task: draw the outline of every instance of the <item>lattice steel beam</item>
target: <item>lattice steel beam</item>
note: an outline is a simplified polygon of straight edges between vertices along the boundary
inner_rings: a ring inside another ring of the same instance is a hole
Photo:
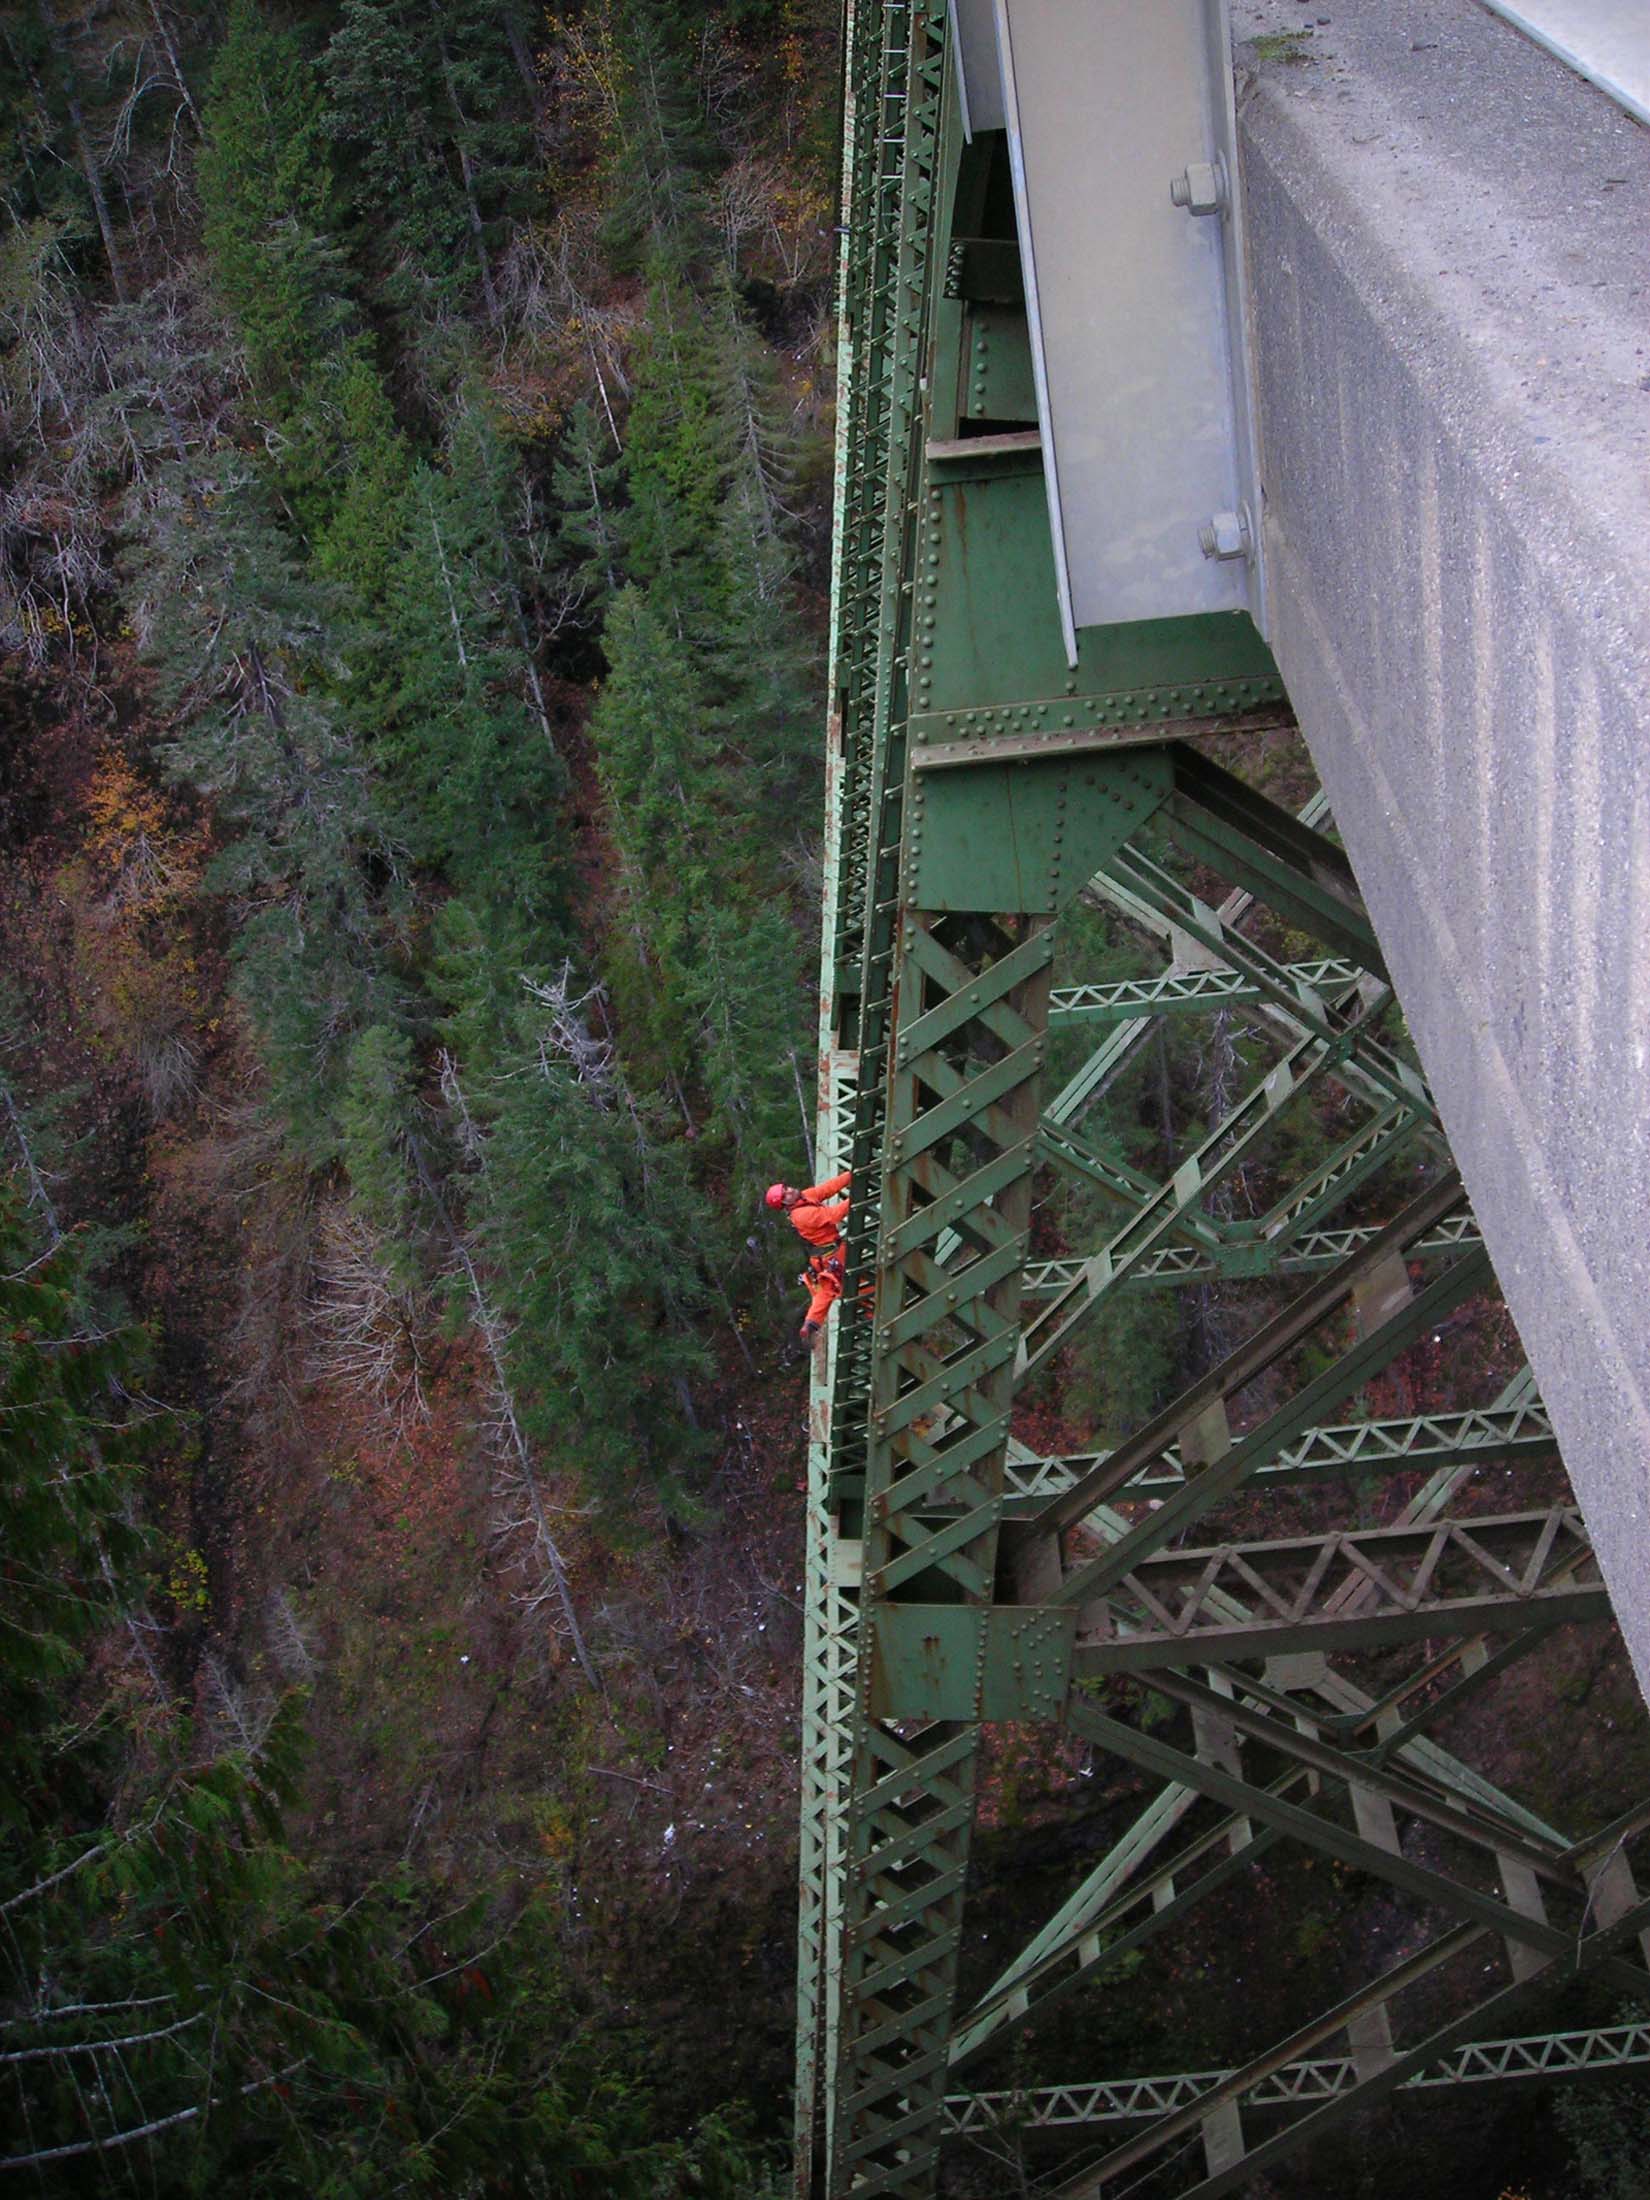
[[[1378,2005],[1386,2006],[1411,1986],[1484,1946],[1484,1928],[1460,1926],[1387,1972],[1382,1980],[1348,1999],[1184,2105],[1155,2119],[1147,2131],[1056,2188],[1061,2200],[1091,2200],[1128,2171],[1182,2139],[1203,2136],[1213,2172],[1183,2189],[1182,2200],[1219,2200],[1359,2110],[1374,2105],[1479,2032],[1497,2030],[1557,1963],[1572,1977],[1598,1969],[1650,1924],[1650,1901],[1635,1901],[1607,1926],[1582,1934],[1540,1969],[1486,1997],[1376,2068],[1355,2073],[1355,2082],[1283,2132],[1251,2148],[1244,2143],[1239,2111],[1257,2088]]]
[[[1044,1508],[1034,1525],[1051,1535],[1074,1525],[1093,1504],[1112,1498],[1141,1470],[1156,1461],[1190,1423],[1208,1409],[1232,1399],[1343,1306],[1394,1257],[1419,1240],[1461,1200],[1459,1181],[1451,1177],[1417,1196],[1397,1218],[1354,1255],[1296,1299],[1091,1471]],[[1468,1252],[1325,1371],[1199,1477],[1195,1492],[1183,1492],[1166,1506],[1163,1532],[1146,1547],[1155,1548],[1321,1418],[1318,1407],[1332,1405],[1357,1389],[1429,1323],[1482,1284],[1489,1270],[1485,1256]]]
[[[1027,1234],[1050,941],[1036,928],[1008,932],[981,920],[936,925],[911,914],[901,927],[901,1020],[895,1043],[879,1254],[861,1620],[861,1706],[848,1809],[842,2003],[835,2159],[867,2194],[922,2189],[937,2140],[971,1822],[975,1726],[938,1723],[915,1739],[871,1710],[867,1649],[879,1603],[930,1580],[969,1603],[990,1601],[1017,1332],[1017,1293]],[[968,1254],[944,1269],[932,1250],[942,1227],[958,1232]],[[939,1502],[958,1516],[942,1532],[928,1532],[923,1509]]]
[[[1133,1056],[1161,1026],[1157,1016],[1131,1021],[1111,1032],[1101,1049],[1067,1083],[1051,1106],[1050,1115],[1062,1123],[1073,1122],[1108,1089]],[[1144,917],[1147,932],[1158,931],[1171,947],[1173,958],[1163,979],[1170,981],[1194,974],[1195,947],[1168,927],[1158,927],[1151,913],[1131,906],[1125,911],[1138,921]],[[1255,904],[1253,895],[1237,887],[1223,899],[1215,915],[1223,927],[1239,927]],[[1118,908],[1117,892],[1104,877],[1091,881],[1080,899],[1096,908]],[[1316,827],[1328,819],[1328,802],[1320,790],[1312,795],[1298,814],[1300,823]],[[1321,966],[1324,983],[1333,986],[1343,965],[1333,962]],[[1264,1009],[1266,1002],[1258,987],[1248,986],[1254,1001]],[[1222,971],[1223,975],[1238,979],[1238,972]]]
[[[1290,977],[1292,966],[1281,964],[1238,930],[1228,912],[1235,903],[1246,912],[1252,898],[1230,896],[1212,910],[1146,849],[1135,846],[1121,852],[1091,879],[1086,899],[1116,910],[1145,933],[1175,945],[1181,954],[1205,958],[1244,977],[1256,990],[1255,1013],[1293,1039],[1334,1030],[1332,998]],[[1428,1118],[1422,1139],[1440,1157],[1448,1153],[1430,1091],[1420,1073],[1387,1049],[1365,1039],[1353,1047],[1333,1073],[1346,1091],[1378,1107],[1393,1099],[1412,1106]],[[1112,1035],[1115,1042],[1152,1027],[1137,1024]]]
[[[1174,749],[1175,788],[1164,815],[1170,837],[1184,852],[1251,893],[1285,920],[1386,981],[1388,972],[1345,852],[1319,832],[1295,818],[1188,742]]]
[[[1169,970],[1158,977],[1055,987],[1050,996],[1050,1029],[1058,1029],[1089,1024],[1125,1024],[1140,1019],[1210,1012],[1224,1007],[1257,1004],[1265,998],[1257,985],[1230,969]],[[1345,960],[1321,959],[1284,966],[1288,981],[1319,993],[1355,986],[1361,974],[1359,966]]]
[[[1538,1622],[1608,1617],[1609,1600],[1578,1510],[1567,1504],[1535,1513],[1365,1530],[1339,1530],[1315,1537],[1156,1552],[1114,1584],[1097,1619],[1106,1639],[1078,1639],[1074,1664],[1080,1673],[1142,1672],[1199,1658],[1215,1662],[1308,1649],[1370,1649],[1454,1633],[1518,1631]],[[1338,1610],[1335,1598],[1353,1583],[1366,1585],[1373,1596],[1355,1611]],[[1219,1591],[1246,1597],[1249,1616],[1236,1620],[1216,1602]]]
[[[1163,1854],[1166,1845],[1200,1798],[1196,1789],[1171,1780],[969,2011],[957,2029],[950,2052],[953,2071],[1002,2041],[1003,2035],[1114,1964],[1150,1949],[1155,1942],[1192,1920],[1199,1907],[1286,1838],[1284,1829],[1235,1808]],[[1505,1824],[1517,1839],[1535,1841],[1548,1856],[1563,1852],[1563,1836],[1525,1811],[1427,1738],[1424,1730],[1445,1715],[1442,1698],[1430,1703],[1413,1722],[1398,1728],[1354,1685],[1321,1662],[1307,1698],[1278,1693],[1277,1704],[1322,1733],[1342,1725],[1377,1736],[1359,1758],[1360,1773],[1397,1762],[1428,1780],[1434,1790]],[[1314,1791],[1315,1771],[1301,1761],[1271,1781],[1268,1793],[1305,1802]],[[1504,1650],[1498,1670],[1539,1646],[1550,1630],[1535,1627]],[[1264,1701],[1267,1691],[1247,1679],[1247,1692]],[[1480,1683],[1494,1676],[1487,1661],[1476,1675]]]
[[[1192,1806],[1194,1791],[1171,1783],[1081,1884],[972,2010],[952,2045],[952,2066],[983,2049],[1000,2032],[1071,1989],[1090,1970],[1146,1943],[1170,1919],[1225,1882],[1238,1860],[1247,1861],[1278,1837],[1238,1816],[1141,1879],[1151,1857]],[[1469,1687],[1485,1685],[1545,1639],[1550,1628],[1537,1625],[1491,1656],[1470,1640],[1456,1643],[1448,1659],[1432,1659],[1412,1678],[1376,1700],[1319,1656],[1267,1662],[1267,1679],[1210,1673],[1228,1697],[1238,1690],[1316,1733],[1371,1738],[1359,1751],[1365,1765],[1403,1764],[1444,1795],[1553,1853],[1563,1847],[1562,1837],[1425,1736]],[[1434,1520],[1472,1468],[1442,1466],[1404,1510],[1410,1525]],[[1531,1407],[1527,1380],[1517,1378],[1490,1413],[1514,1415]],[[1114,1542],[1127,1532],[1128,1522],[1105,1506],[1087,1521],[1091,1529]],[[1238,1597],[1216,1588],[1210,1600],[1225,1619],[1242,1623],[1254,1616]],[[1213,1851],[1217,1865],[1188,1895],[1181,1882],[1191,1863]],[[1367,1602],[1361,1582],[1328,1600],[1343,1609]],[[1403,1721],[1398,1706],[1414,1690],[1423,1689],[1415,1717]],[[1453,1659],[1464,1676],[1457,1687],[1436,1687]],[[1274,1669],[1289,1682],[1270,1685]],[[1129,1924],[1144,1900],[1147,1913]],[[1288,1793],[1294,1776],[1286,1775],[1281,1792]]]
[[[1533,1399],[1519,1405],[1346,1423],[1310,1429],[1255,1472],[1256,1484],[1299,1478],[1395,1473],[1505,1461],[1548,1460],[1557,1457],[1557,1444],[1546,1408]],[[1019,1461],[1010,1455],[1005,1487],[1010,1514],[1071,1488],[1076,1480],[1105,1465],[1111,1450]],[[1130,1498],[1159,1498],[1179,1489],[1188,1477],[1176,1445],[1170,1445],[1154,1463],[1134,1476],[1127,1488]]]
[[[1315,1808],[1305,1806],[1075,1699],[1067,1715],[1071,1730],[1114,1755],[1168,1781],[1189,1788],[1239,1814],[1387,1883],[1431,1908],[1493,1930],[1503,1941],[1528,1944],[1550,1959],[1573,1952],[1575,1936],[1434,1867],[1414,1861],[1395,1848],[1335,1822]],[[1625,1993],[1642,1996],[1650,1989],[1650,1972],[1613,1954],[1601,1958],[1612,1981]],[[1630,1823],[1636,1828],[1650,1812],[1650,1806]]]
[[[1027,2088],[952,2093],[946,2099],[947,2130],[956,2135],[991,2130],[1034,2130],[1154,2119],[1204,2099],[1233,2080],[1236,2071],[1223,2069]],[[1491,2082],[1618,2071],[1650,2064],[1650,2024],[1630,2023],[1616,2026],[1530,2034],[1468,2043],[1408,2076],[1398,2090],[1409,2091]],[[1308,2059],[1288,2064],[1256,2083],[1244,2100],[1250,2109],[1287,2109],[1337,2098],[1357,2084],[1357,2066],[1350,2056]]]
[[[1209,1281],[1323,1274],[1372,1242],[1381,1226],[1370,1224],[1329,1231],[1311,1231],[1281,1248],[1264,1241],[1229,1237],[1213,1255],[1184,1245],[1165,1245],[1146,1255],[1124,1278],[1123,1289],[1172,1288]],[[1476,1220],[1467,1212],[1446,1219],[1409,1248],[1406,1258],[1419,1261],[1437,1260],[1460,1250],[1483,1247]],[[1027,1264],[1024,1288],[1026,1298],[1041,1298],[1066,1292],[1096,1256],[1074,1255]]]

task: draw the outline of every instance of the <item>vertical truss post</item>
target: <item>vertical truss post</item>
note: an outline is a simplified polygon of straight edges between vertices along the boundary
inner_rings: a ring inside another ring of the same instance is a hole
[[[941,919],[909,910],[901,923],[878,1261],[860,1631],[858,1728],[849,1793],[843,1920],[842,2029],[837,2063],[835,2164],[865,2194],[927,2192],[939,2141],[973,1803],[976,1724],[910,1722],[888,1716],[878,1659],[879,1617],[888,1603],[910,1594],[979,1605],[991,1601],[1034,1156],[1050,942],[1036,920]],[[942,1229],[957,1233],[966,1252],[942,1269],[934,1250]],[[922,1515],[938,1504],[954,1517],[936,1536]]]

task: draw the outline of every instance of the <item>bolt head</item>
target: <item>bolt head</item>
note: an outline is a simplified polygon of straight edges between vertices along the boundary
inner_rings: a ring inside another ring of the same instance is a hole
[[[1185,170],[1171,180],[1170,195],[1172,204],[1198,216],[1220,213],[1225,206],[1227,198],[1224,164],[1218,157],[1213,163],[1190,163]]]
[[[1248,557],[1251,547],[1251,532],[1246,509],[1218,511],[1199,530],[1199,544],[1206,558],[1224,560]]]

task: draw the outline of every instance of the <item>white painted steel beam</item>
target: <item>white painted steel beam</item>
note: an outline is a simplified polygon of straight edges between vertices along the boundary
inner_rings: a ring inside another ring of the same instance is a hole
[[[1000,89],[1010,148],[1059,598],[1068,652],[1076,662],[1075,630],[1139,619],[1249,610],[1264,628],[1252,414],[1243,341],[1245,279],[1236,174],[1229,28],[1225,0],[994,0]],[[988,71],[964,25],[971,114]]]

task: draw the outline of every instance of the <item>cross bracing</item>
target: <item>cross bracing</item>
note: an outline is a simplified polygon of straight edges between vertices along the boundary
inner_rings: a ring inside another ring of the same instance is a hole
[[[1243,2038],[1231,1997],[1229,2053],[1164,2081],[1041,2072],[1046,2133],[1111,2115],[1129,2087],[1131,2133],[1102,2157],[1048,2169],[1052,2190],[1108,2193],[1149,2172],[1156,2193],[1214,2200],[1393,2093],[1489,2076],[1606,2062],[1521,2027],[1557,1980],[1611,2004],[1647,1993],[1646,1810],[1603,1793],[1564,1828],[1482,1746],[1508,1689],[1539,1692],[1583,1626],[1607,1641],[1611,1622],[1591,1548],[1391,993],[1381,949],[1320,795],[1262,791],[1255,727],[1289,724],[1275,669],[1246,619],[1188,614],[1076,633],[1074,663],[1054,617],[1019,219],[1000,131],[964,131],[950,8],[935,4],[850,9],[819,1159],[854,1170],[841,1308],[817,1354],[811,1407],[798,2038],[798,2191],[928,2196],[941,2189],[962,2073],[985,2102],[1006,2098],[1004,2056],[1060,2055],[1089,1994],[1125,1992],[1158,2025],[1177,1950],[1219,1961],[1248,1890],[1320,1862],[1404,1914],[1401,1950],[1383,1965],[1350,1930],[1317,2006],[1286,1994],[1277,2037]],[[1097,1795],[1121,1827],[1031,1929],[995,1946],[996,1912],[972,1899],[1001,1721],[1048,1736],[1052,1790],[1080,1818]],[[1163,1367],[1126,1384],[1147,1292],[1181,1294]]]

